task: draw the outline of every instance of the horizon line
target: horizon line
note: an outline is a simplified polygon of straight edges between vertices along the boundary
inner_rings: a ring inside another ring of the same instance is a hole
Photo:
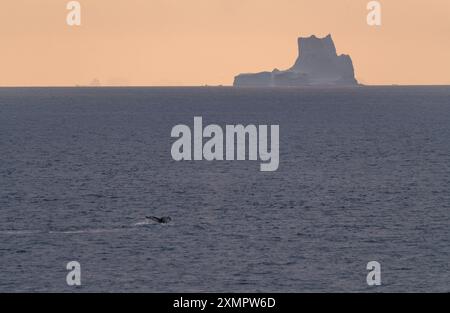
[[[93,88],[91,89],[100,88],[225,88],[248,89],[297,89],[320,88],[332,88],[339,89],[369,87],[450,87],[450,84],[398,84],[394,83],[392,84],[360,84],[353,86],[347,86],[343,85],[339,86],[327,85],[319,86],[321,85],[313,86],[315,85],[292,87],[259,87],[257,86],[239,87],[231,85],[207,85],[209,84],[201,85],[103,85],[99,86],[79,85],[22,85],[0,86],[1,89],[12,88]]]

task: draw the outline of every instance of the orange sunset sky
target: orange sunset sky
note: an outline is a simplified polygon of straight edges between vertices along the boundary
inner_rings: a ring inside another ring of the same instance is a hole
[[[368,0],[81,0],[82,25],[70,27],[66,24],[67,0],[1,0],[0,7],[0,86],[64,86],[87,85],[96,77],[104,85],[231,85],[235,75],[242,72],[256,72],[275,68],[286,69],[293,64],[297,55],[297,37],[315,35],[322,37],[331,32],[339,53],[351,54],[357,78],[363,84],[450,84],[450,0],[382,0],[382,27],[369,27],[366,22]]]

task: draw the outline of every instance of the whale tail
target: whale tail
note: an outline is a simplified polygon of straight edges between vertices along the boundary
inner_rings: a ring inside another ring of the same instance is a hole
[[[172,220],[171,219],[170,217],[163,217],[159,218],[154,216],[146,216],[146,218],[155,222],[163,224],[168,223]]]
[[[157,222],[161,222],[161,219],[153,216],[146,216],[146,220],[147,219]]]

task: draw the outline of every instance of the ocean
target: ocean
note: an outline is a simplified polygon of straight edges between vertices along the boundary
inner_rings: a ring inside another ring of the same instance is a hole
[[[370,87],[330,89],[242,89],[223,87],[199,87],[195,88],[0,88],[0,291],[77,292],[403,292],[450,292],[450,87]],[[273,172],[261,172],[256,161],[174,161],[171,156],[171,128],[178,124],[193,125],[193,116],[202,116],[204,124],[250,124],[279,125],[280,135],[279,169]],[[68,286],[66,264],[76,260],[81,266],[81,286]],[[371,260],[381,264],[381,286],[367,286],[367,266]],[[170,216],[172,221],[164,225],[145,220],[147,215]]]

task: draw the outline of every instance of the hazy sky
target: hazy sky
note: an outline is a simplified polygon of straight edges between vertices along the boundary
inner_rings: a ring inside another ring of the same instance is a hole
[[[82,25],[71,27],[66,24],[66,0],[0,0],[0,86],[35,85],[87,85],[96,77],[105,85],[176,85],[231,84],[237,73],[289,68],[297,56],[297,37],[312,35],[323,36],[329,33],[333,36],[338,52],[352,55],[358,81],[369,84],[450,84],[450,0],[382,0],[382,27],[369,27],[366,22],[368,0],[79,0],[82,7]]]

